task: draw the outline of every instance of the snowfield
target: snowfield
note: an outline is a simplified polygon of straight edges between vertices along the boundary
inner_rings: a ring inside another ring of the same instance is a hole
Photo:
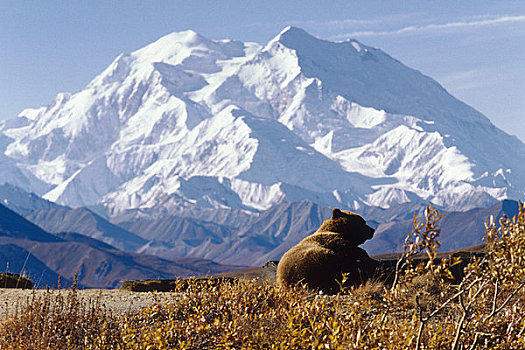
[[[497,128],[483,115],[452,96],[434,80],[405,66],[382,51],[352,40],[336,43],[317,39],[300,29],[288,27],[265,45],[227,40],[209,40],[192,31],[172,33],[137,51],[119,56],[82,91],[72,94],[59,94],[51,104],[42,108],[24,110],[18,117],[0,123],[0,183],[10,183],[60,204],[74,207],[99,206],[111,216],[133,211],[162,209],[162,213],[179,212],[187,208],[233,208],[255,213],[285,201],[307,200],[329,207],[357,208],[363,205],[387,207],[391,204],[412,201],[432,202],[449,210],[464,210],[489,204],[505,198],[523,198],[525,191],[525,144]]]

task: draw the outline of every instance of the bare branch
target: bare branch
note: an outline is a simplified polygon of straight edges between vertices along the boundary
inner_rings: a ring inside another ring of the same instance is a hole
[[[474,295],[472,298],[470,298],[469,302],[466,307],[469,308],[483,290],[486,285],[488,284],[488,280],[485,280],[482,284],[478,290]]]
[[[512,292],[502,304],[499,308],[489,314],[484,320],[484,322],[485,322],[498,313],[505,307],[512,298],[512,296],[513,298],[524,285],[525,287],[525,281],[524,281]]]
[[[494,314],[496,309],[496,305],[498,293],[499,280],[496,280],[495,284],[494,299],[493,297],[492,309],[491,314]]]
[[[452,350],[456,350],[458,348],[459,340],[461,334],[463,329],[463,324],[467,316],[467,315],[465,308],[461,318],[457,328],[457,330],[452,348]],[[463,307],[463,305],[462,296],[460,296],[460,302]]]
[[[426,322],[422,320],[419,327],[418,332],[416,344],[416,350],[419,350],[421,345],[421,339],[424,326]]]
[[[475,335],[474,341],[473,342],[470,348],[470,350],[474,350],[476,346],[478,338],[480,334],[480,333],[477,332]]]
[[[481,281],[481,278],[477,278],[479,279],[474,280],[467,288],[460,291],[448,299],[439,307],[435,310],[428,316],[424,320],[427,321],[438,313],[444,308],[451,302],[463,294],[468,291],[473,287],[475,283]]]

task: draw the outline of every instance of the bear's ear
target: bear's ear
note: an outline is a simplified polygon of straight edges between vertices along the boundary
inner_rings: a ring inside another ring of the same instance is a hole
[[[338,208],[334,208],[332,212],[333,216],[332,219],[336,219],[343,216],[343,215],[342,211]]]

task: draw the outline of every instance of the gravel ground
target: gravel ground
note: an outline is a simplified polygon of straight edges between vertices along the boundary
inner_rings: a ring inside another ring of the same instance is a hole
[[[171,299],[175,297],[175,293],[156,293],[134,292],[116,289],[111,290],[93,289],[77,290],[79,299],[87,306],[97,299],[103,307],[111,312],[120,314],[137,312],[142,308],[151,304],[155,299],[163,301]],[[50,293],[51,298],[56,298],[60,296],[66,299],[70,290],[32,290],[10,289],[0,288],[0,319],[4,318],[6,315],[14,313],[16,309],[28,304],[34,295],[38,298],[42,298],[46,293]]]

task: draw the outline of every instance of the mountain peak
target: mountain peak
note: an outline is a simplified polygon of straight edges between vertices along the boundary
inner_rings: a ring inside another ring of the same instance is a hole
[[[324,39],[318,38],[305,31],[304,29],[292,26],[287,26],[271,41],[276,42],[277,41],[290,48],[295,49],[310,49],[312,50],[321,48],[331,47],[332,49],[339,48],[340,53],[348,54],[348,48],[352,48],[358,53],[365,53],[369,51],[369,48],[354,39],[350,39],[342,42],[332,42]]]
[[[169,60],[169,58],[178,57],[185,57],[192,49],[203,46],[205,47],[212,45],[212,41],[204,37],[192,30],[185,30],[187,31],[173,32],[158,39],[154,42],[134,52],[133,55],[140,57],[149,62],[159,62]]]
[[[173,42],[186,43],[190,43],[202,40],[208,40],[195,31],[190,29],[191,30],[175,31],[167,34],[161,37],[151,44],[150,45],[154,44],[158,42]]]
[[[417,199],[463,209],[506,197],[515,198],[524,194],[525,145],[498,130],[481,114],[453,97],[435,81],[374,48],[366,46],[355,40],[332,42],[314,37],[302,29],[290,26],[286,28],[262,49],[259,45],[225,40],[208,40],[192,30],[172,33],[137,51],[120,56],[84,90],[76,94],[59,96],[54,104],[33,111],[24,118],[0,125],[0,183],[10,182],[66,205],[101,205],[114,215],[131,209],[153,212],[162,207],[167,213],[204,206],[263,209],[286,200],[300,201],[306,199],[325,206],[356,208],[363,204],[384,206]]]
[[[296,37],[313,37],[313,36],[301,28],[293,26],[287,26],[276,36],[280,38],[285,37],[291,37],[289,36]]]
[[[270,41],[269,46],[272,43],[279,42],[285,46],[293,49],[296,46],[310,46],[314,45],[322,40],[315,37],[310,34],[301,28],[296,27],[292,26],[287,26],[272,40]]]
[[[160,40],[164,39],[172,41],[180,42],[193,43],[198,42],[204,40],[208,40],[195,31],[193,30],[184,30],[186,31],[174,32],[173,32],[161,38]]]

